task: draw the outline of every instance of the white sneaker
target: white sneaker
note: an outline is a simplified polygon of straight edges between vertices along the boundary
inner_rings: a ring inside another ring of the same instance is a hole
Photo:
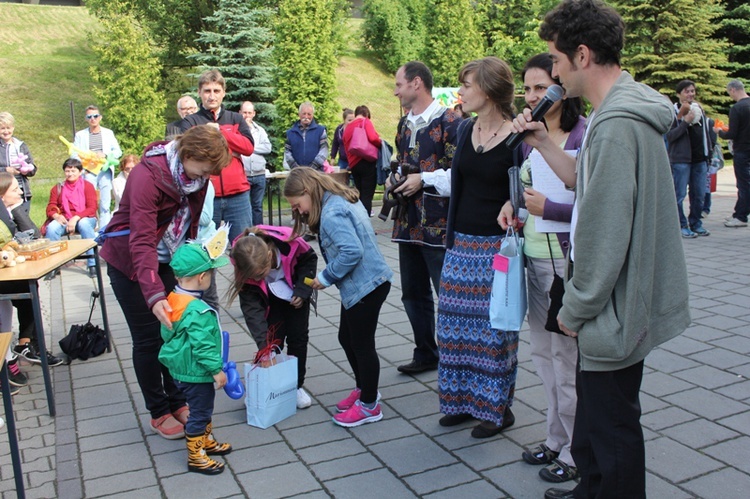
[[[725,222],[724,225],[731,228],[747,227],[748,223],[740,220],[736,218],[731,218],[731,219]]]
[[[303,388],[298,388],[297,393],[297,409],[303,409],[307,408],[311,406],[312,402],[311,398]]]
[[[4,420],[1,417],[0,419],[0,428],[3,428],[5,424]]]

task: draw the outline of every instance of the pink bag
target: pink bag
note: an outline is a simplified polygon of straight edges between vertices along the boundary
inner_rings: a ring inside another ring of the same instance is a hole
[[[360,125],[353,129],[352,138],[346,153],[356,155],[364,160],[372,162],[377,160],[379,149],[369,141],[365,128],[364,129],[365,120],[363,119]]]

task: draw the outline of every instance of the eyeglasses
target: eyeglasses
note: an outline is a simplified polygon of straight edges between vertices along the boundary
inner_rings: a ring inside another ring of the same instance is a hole
[[[98,118],[102,115],[98,114],[89,114],[84,117],[87,119],[93,119]]]
[[[198,108],[195,106],[192,106],[188,107],[181,107],[180,110],[183,111],[188,111],[192,110],[193,111],[197,111]]]

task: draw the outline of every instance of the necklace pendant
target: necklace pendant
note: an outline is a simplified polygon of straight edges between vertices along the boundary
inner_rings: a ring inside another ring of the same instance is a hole
[[[484,150],[484,147],[481,145],[479,145],[476,150],[477,153],[482,154]]]

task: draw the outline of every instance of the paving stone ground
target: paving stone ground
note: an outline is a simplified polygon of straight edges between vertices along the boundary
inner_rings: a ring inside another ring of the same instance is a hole
[[[522,463],[521,449],[543,441],[546,401],[529,355],[528,335],[520,334],[518,381],[513,408],[517,423],[500,436],[484,441],[469,437],[470,423],[454,428],[440,428],[435,372],[405,377],[395,367],[411,358],[411,331],[400,301],[399,274],[381,314],[378,335],[384,420],[351,430],[332,424],[333,405],[350,390],[354,382],[336,338],[339,310],[337,290],[322,292],[317,317],[311,317],[310,349],[306,387],[314,399],[313,406],[265,431],[246,425],[244,404],[217,393],[214,423],[218,437],[232,442],[235,450],[226,457],[227,471],[216,478],[186,473],[184,442],[164,440],[152,433],[132,367],[130,335],[110,288],[106,289],[114,352],[89,361],[52,368],[58,416],[49,417],[40,368],[24,366],[32,381],[14,399],[27,497],[252,498],[302,497],[377,498],[541,498],[548,485],[537,476],[538,468]],[[750,229],[727,229],[721,223],[737,199],[731,167],[721,171],[712,213],[704,223],[713,235],[683,242],[689,266],[692,324],[682,335],[656,349],[647,359],[641,397],[647,456],[647,491],[650,498],[743,498],[750,488],[750,265]],[[56,280],[40,282],[49,343],[58,352],[57,342],[72,324],[85,323],[93,284],[81,266],[70,266]],[[256,350],[236,304],[222,310],[223,327],[232,333],[232,358],[239,362],[250,360]],[[16,496],[5,428],[0,431],[0,492],[3,498]],[[390,266],[398,273],[397,249],[389,240],[388,225],[373,218],[380,246]],[[218,274],[220,291],[227,290],[231,269],[225,268]]]

